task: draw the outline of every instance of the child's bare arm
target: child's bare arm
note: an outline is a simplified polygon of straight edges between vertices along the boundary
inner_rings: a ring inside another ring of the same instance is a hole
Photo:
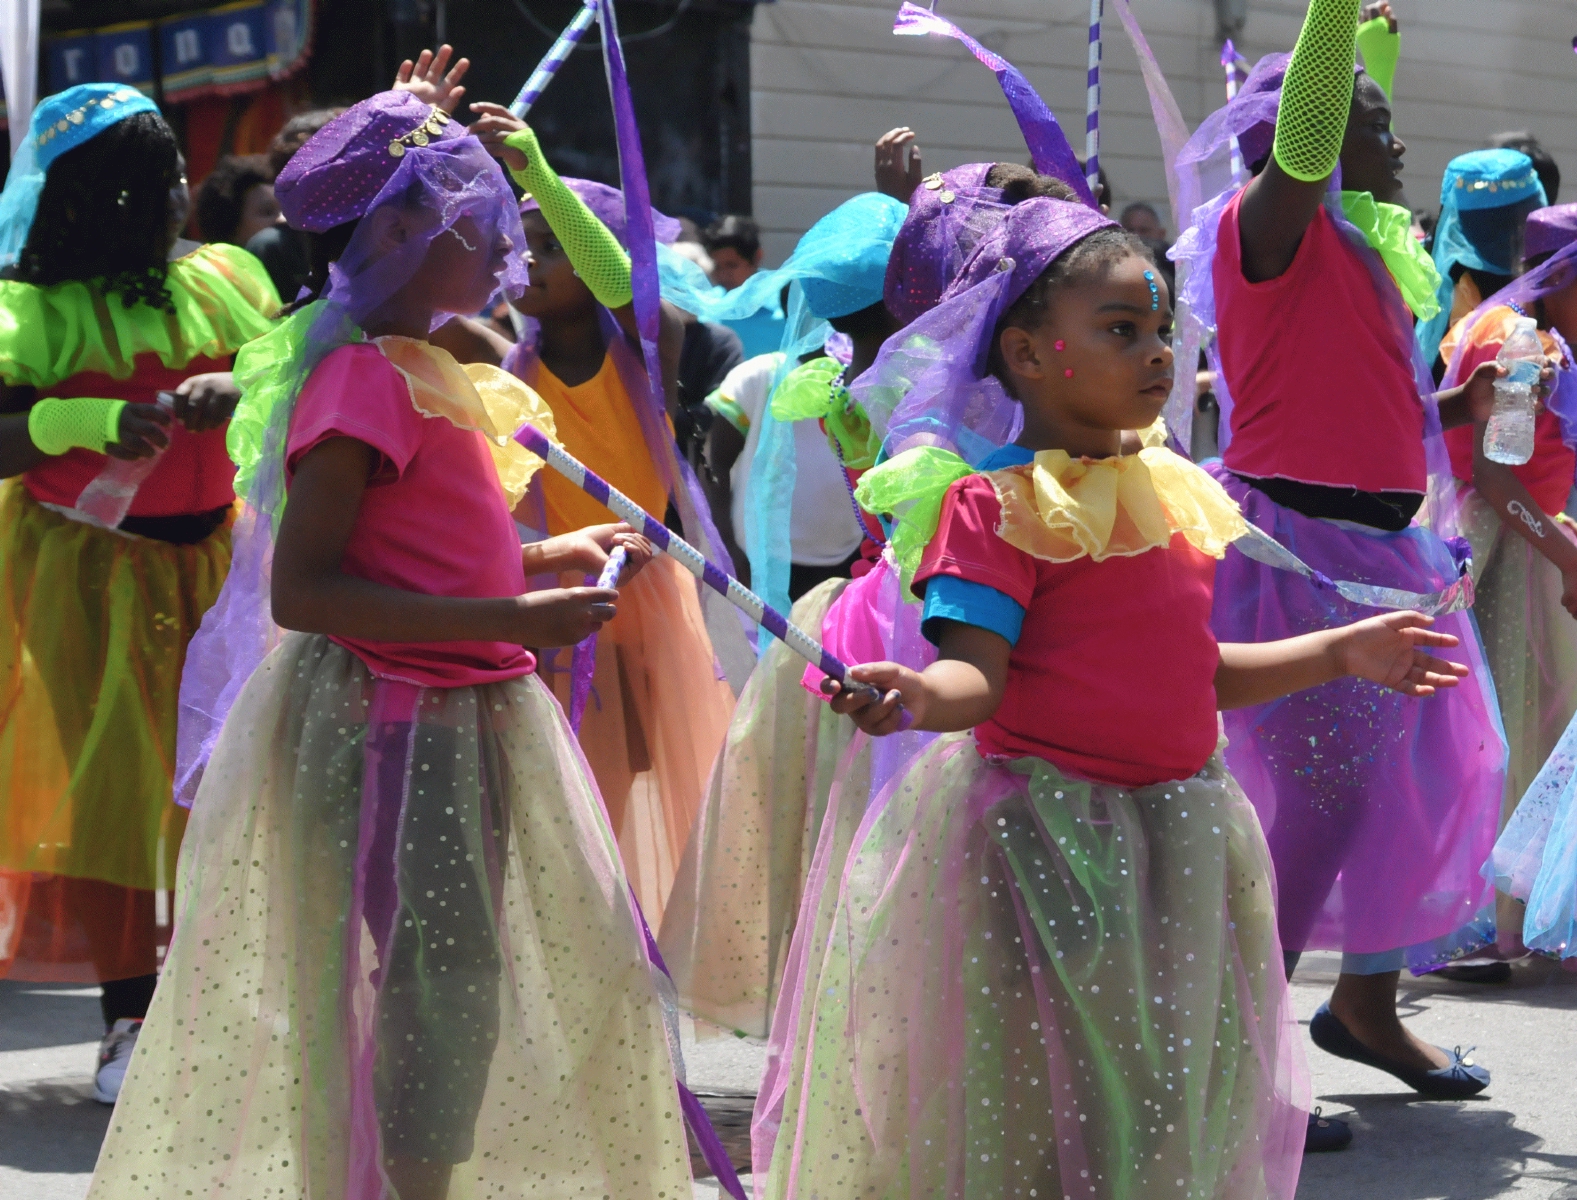
[[[591,588],[556,589],[512,597],[479,599],[433,596],[392,587],[343,573],[343,558],[358,516],[367,481],[377,464],[377,453],[369,446],[352,438],[334,437],[321,443],[305,454],[296,471],[275,548],[271,595],[274,620],[284,628],[375,641],[422,642],[485,640],[536,646],[573,645],[615,616],[616,590]]]
[[[1432,696],[1437,689],[1454,687],[1468,672],[1467,667],[1431,656],[1422,647],[1450,648],[1459,644],[1456,637],[1431,631],[1432,619],[1415,612],[1399,611],[1339,628],[1271,642],[1220,645],[1221,659],[1215,678],[1218,708],[1224,710],[1252,706],[1348,676],[1362,678],[1414,697]]]
[[[999,634],[958,622],[947,622],[942,630],[938,660],[921,673],[895,663],[871,663],[850,668],[851,679],[874,686],[883,693],[881,701],[872,701],[864,692],[845,692],[829,678],[822,686],[836,712],[849,714],[861,729],[878,737],[911,728],[940,732],[969,729],[992,717],[1002,701],[1011,649],[1009,642]]]

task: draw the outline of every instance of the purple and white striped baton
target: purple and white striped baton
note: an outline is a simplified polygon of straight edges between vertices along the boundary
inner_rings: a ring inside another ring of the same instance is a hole
[[[1238,53],[1231,39],[1227,39],[1223,46],[1220,60],[1225,73],[1226,96],[1229,103],[1235,98],[1247,76],[1247,63]],[[1243,181],[1247,176],[1238,139],[1233,136],[1230,140],[1230,167],[1234,184]]]
[[[1110,203],[1110,198],[1102,196],[1099,191],[1099,133],[1100,77],[1102,54],[1101,30],[1105,0],[1091,0],[1087,86],[1086,156],[1085,172],[1088,186],[1098,202]]]
[[[531,424],[524,425],[515,435],[514,439],[651,541],[658,548],[668,553],[707,586],[724,597],[819,670],[837,681],[847,692],[865,692],[876,702],[882,694],[873,686],[848,679],[848,667],[750,590],[706,559],[697,549],[670,531],[653,516],[557,446]]]
[[[531,75],[510,107],[511,114],[517,118],[523,118],[596,20],[598,15],[598,0],[585,0],[583,7],[555,42]]]

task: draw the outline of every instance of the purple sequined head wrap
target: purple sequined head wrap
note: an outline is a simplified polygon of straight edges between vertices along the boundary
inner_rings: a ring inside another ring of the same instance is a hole
[[[294,155],[274,184],[284,215],[292,227],[319,233],[354,222],[387,205],[411,215],[413,235],[393,250],[361,224],[331,269],[330,285],[324,294],[358,326],[376,308],[399,290],[420,266],[433,239],[450,231],[461,218],[470,218],[481,241],[463,239],[470,248],[496,256],[495,274],[502,292],[518,295],[528,281],[523,255],[524,240],[513,195],[500,167],[465,129],[437,107],[420,102],[407,92],[387,91],[367,98],[328,123]],[[435,328],[452,314],[434,313]]]
[[[906,325],[934,306],[980,238],[1001,219],[1009,207],[1003,202],[1001,189],[986,186],[985,180],[995,163],[975,163],[927,178],[910,199],[908,212],[891,250],[884,287],[884,299],[889,312],[901,323]]]
[[[435,153],[466,137],[466,128],[435,107],[418,100],[408,92],[390,91],[371,96],[330,121],[293,155],[274,183],[275,193],[288,223],[298,229],[319,233],[361,218],[400,170],[409,151],[429,147]]]
[[[563,177],[562,181],[614,235],[621,245],[628,246],[625,199],[622,191],[609,185],[581,178]],[[671,244],[679,239],[682,229],[679,221],[654,209],[652,211],[657,243]],[[539,206],[533,197],[527,196],[520,204],[521,214],[537,210]]]
[[[1526,218],[1524,244],[1524,258],[1529,259],[1560,251],[1577,240],[1577,203],[1551,206],[1536,210]]]
[[[1017,436],[1022,412],[995,378],[985,373],[987,358],[997,324],[1008,309],[1056,259],[1097,230],[1119,227],[1109,218],[1085,205],[1038,197],[1011,208],[974,249],[936,307],[886,342],[875,364],[851,388],[884,439],[890,456],[916,445],[940,445],[956,451],[973,463]]]

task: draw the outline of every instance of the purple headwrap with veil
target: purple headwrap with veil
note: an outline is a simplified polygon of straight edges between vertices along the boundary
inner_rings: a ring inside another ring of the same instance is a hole
[[[1087,205],[1035,197],[1011,208],[976,246],[937,306],[887,341],[871,369],[860,376],[851,390],[877,429],[883,431],[888,456],[918,445],[942,446],[973,462],[1014,439],[1022,423],[1021,408],[985,369],[992,335],[1000,318],[1055,259],[1080,240],[1103,228],[1117,228],[1117,223]]]

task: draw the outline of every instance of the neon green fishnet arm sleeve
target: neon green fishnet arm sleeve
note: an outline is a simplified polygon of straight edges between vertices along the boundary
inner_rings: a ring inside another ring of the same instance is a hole
[[[547,162],[534,133],[528,128],[507,136],[505,145],[522,153],[528,159],[525,169],[510,171],[515,179],[537,202],[544,217],[578,273],[600,303],[613,310],[633,302],[630,259],[611,232],[562,181]]]
[[[1400,50],[1400,34],[1391,32],[1389,21],[1384,16],[1364,23],[1357,29],[1357,48],[1361,53],[1367,74],[1378,83],[1389,99],[1394,99],[1393,86]]]
[[[1312,0],[1286,73],[1274,142],[1274,155],[1281,168],[1295,179],[1311,183],[1328,178],[1337,165],[1352,103],[1359,0]]]
[[[119,421],[127,402],[122,400],[83,397],[66,399],[48,398],[37,401],[28,412],[28,433],[35,446],[47,455],[61,455],[77,447],[102,453],[107,445],[119,441]]]

